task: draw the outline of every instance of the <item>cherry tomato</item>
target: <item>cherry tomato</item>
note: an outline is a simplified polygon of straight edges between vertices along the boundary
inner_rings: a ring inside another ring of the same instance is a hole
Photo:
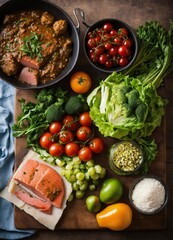
[[[89,146],[91,150],[95,153],[99,153],[103,152],[103,151],[105,147],[104,143],[102,139],[97,137],[98,138],[94,138],[89,142]]]
[[[124,57],[122,57],[118,59],[118,64],[121,66],[126,66],[128,63],[128,58]]]
[[[95,54],[99,56],[100,55],[104,53],[104,47],[102,46],[98,46],[100,47],[95,48]]]
[[[92,125],[92,120],[89,114],[89,112],[84,112],[80,114],[79,119],[79,123],[84,126],[87,126],[88,127]]]
[[[74,116],[70,115],[67,115],[63,117],[62,124],[64,125],[65,129],[72,131],[74,131],[78,128],[79,124],[79,122]]]
[[[104,42],[106,42],[110,40],[111,36],[107,33],[103,35],[102,40]]]
[[[97,35],[94,39],[97,45],[98,44],[99,44],[101,40],[101,39],[100,35]]]
[[[122,44],[123,40],[120,36],[118,36],[114,38],[114,40],[115,44],[120,45]]]
[[[128,32],[126,28],[119,28],[118,31],[119,36],[120,35],[127,36],[128,34]]]
[[[114,63],[113,60],[109,59],[108,59],[105,64],[106,67],[109,68],[113,67]]]
[[[49,127],[49,131],[53,134],[55,134],[59,133],[62,127],[62,124],[59,122],[52,122]]]
[[[62,155],[64,152],[64,146],[61,144],[57,143],[53,143],[49,148],[49,151],[50,155],[54,156],[58,156],[57,157]]]
[[[77,138],[82,141],[85,141],[91,138],[92,134],[92,130],[88,127],[86,126],[82,126],[79,128],[78,129],[76,133]]]
[[[93,63],[97,63],[99,60],[99,55],[98,55],[93,51],[89,53],[89,57],[90,59]]]
[[[131,48],[133,44],[133,43],[132,39],[128,38],[129,39],[124,40],[122,44],[128,48]]]
[[[117,47],[113,47],[109,50],[109,54],[112,56],[116,56],[118,53],[118,48]]]
[[[70,142],[73,141],[74,137],[73,133],[71,131],[67,130],[62,130],[61,132],[60,130],[59,137],[60,142],[65,143],[65,144]]]
[[[124,57],[128,56],[129,54],[128,48],[125,46],[120,46],[118,49],[118,54]]]
[[[108,42],[109,43],[105,43],[104,45],[104,47],[106,50],[110,50],[112,48],[112,44]]]
[[[53,142],[52,138],[53,136],[50,132],[46,132],[42,134],[39,140],[39,142],[41,146],[42,147],[46,149],[48,149]]]
[[[92,83],[91,77],[85,72],[81,71],[78,71],[76,72],[71,76],[70,81],[70,85],[73,91],[79,94],[83,94],[87,92],[88,92],[91,87]]]
[[[70,157],[73,157],[78,155],[79,149],[79,145],[77,143],[71,142],[65,145],[65,154]]]
[[[109,36],[116,36],[118,32],[116,31],[118,30],[112,29],[109,34],[111,35]]]
[[[90,49],[96,46],[96,43],[94,38],[90,38],[87,42],[88,49],[89,47]]]
[[[87,38],[89,39],[94,37],[94,33],[91,31],[87,33]]]
[[[103,65],[105,65],[106,62],[108,58],[106,54],[101,54],[103,55],[100,55],[99,59],[99,63]]]
[[[79,151],[78,155],[80,159],[81,160],[85,162],[86,162],[92,159],[93,154],[91,149],[89,147],[85,146],[86,147],[82,147]]]
[[[109,32],[110,32],[113,27],[114,26],[110,23],[107,23],[103,25],[103,27],[104,31]]]

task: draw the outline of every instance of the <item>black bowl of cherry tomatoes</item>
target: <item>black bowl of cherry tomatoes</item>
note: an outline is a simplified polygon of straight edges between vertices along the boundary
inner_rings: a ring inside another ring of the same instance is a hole
[[[92,25],[88,28],[85,34],[84,46],[84,50],[86,57],[93,67],[103,72],[110,73],[114,71],[118,72],[126,69],[132,64],[136,57],[138,50],[138,43],[136,35],[132,28],[126,23],[122,21],[117,19],[108,18],[99,21]]]

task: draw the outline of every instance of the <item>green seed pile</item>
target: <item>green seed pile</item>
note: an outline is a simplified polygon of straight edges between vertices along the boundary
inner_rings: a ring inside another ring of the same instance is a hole
[[[130,142],[121,142],[116,148],[114,152],[113,159],[113,161],[117,168],[121,169],[123,171],[134,171],[140,164],[142,160],[143,156],[141,151],[137,146]]]

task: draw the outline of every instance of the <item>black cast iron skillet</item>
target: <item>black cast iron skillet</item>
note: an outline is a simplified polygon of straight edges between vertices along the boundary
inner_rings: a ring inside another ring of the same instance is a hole
[[[0,78],[10,84],[16,88],[21,89],[40,89],[46,87],[48,87],[58,82],[63,79],[71,72],[75,65],[77,61],[79,53],[79,35],[78,37],[79,26],[76,27],[71,19],[65,11],[59,7],[45,0],[5,0],[0,3],[0,27],[1,27],[5,15],[15,13],[19,11],[28,10],[37,10],[46,11],[52,14],[55,18],[56,19],[63,19],[67,21],[69,26],[69,30],[73,43],[73,48],[71,57],[69,62],[65,69],[63,70],[61,74],[57,76],[54,80],[51,80],[45,83],[41,83],[37,86],[34,86],[24,83],[21,82],[14,77],[10,77],[8,76],[0,70]]]

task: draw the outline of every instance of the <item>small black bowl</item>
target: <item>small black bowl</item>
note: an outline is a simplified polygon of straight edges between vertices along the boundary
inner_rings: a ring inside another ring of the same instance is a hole
[[[126,23],[118,19],[111,18],[107,18],[99,21],[90,26],[89,27],[85,33],[84,42],[84,49],[85,55],[90,64],[95,68],[100,71],[107,73],[111,73],[115,71],[118,72],[122,71],[130,67],[131,65],[134,61],[137,55],[138,51],[138,41],[135,33],[133,29]],[[117,65],[110,68],[107,67],[98,63],[93,62],[89,57],[88,49],[87,44],[88,39],[87,37],[89,32],[91,32],[98,28],[102,28],[105,23],[110,23],[113,25],[114,29],[118,30],[120,28],[126,28],[129,34],[128,33],[128,37],[132,39],[133,43],[132,48],[132,55],[127,65],[123,66],[119,66]],[[88,26],[84,21],[83,23]]]
[[[143,176],[136,179],[132,184],[129,189],[129,198],[130,202],[134,209],[135,209],[140,213],[141,213],[145,215],[153,215],[158,213],[162,211],[166,206],[168,202],[169,198],[169,193],[167,185],[158,177],[153,175],[145,175],[147,176]],[[153,211],[149,212],[150,211],[143,211],[143,210],[138,208],[134,203],[133,199],[132,198],[133,192],[137,184],[143,180],[145,179],[154,179],[160,182],[163,187],[164,187],[165,192],[165,196],[163,204],[157,209]]]

